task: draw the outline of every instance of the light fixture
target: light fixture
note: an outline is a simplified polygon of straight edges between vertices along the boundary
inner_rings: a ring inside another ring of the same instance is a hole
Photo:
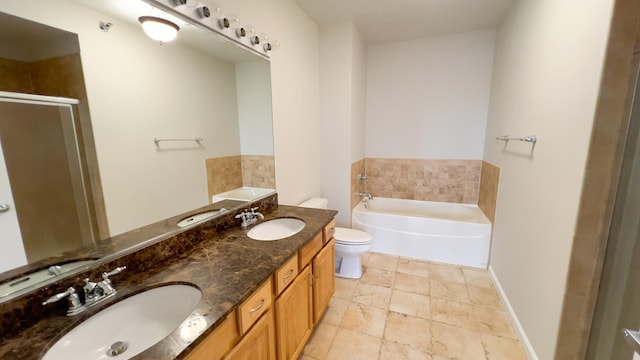
[[[258,35],[251,36],[250,40],[251,40],[252,45],[257,45],[267,43],[269,40],[269,38],[267,34],[262,33]]]
[[[276,40],[274,41],[264,43],[263,47],[265,51],[275,51],[279,49],[280,48],[280,44],[279,41]]]
[[[227,15],[229,16],[224,16],[220,18],[219,18],[218,22],[221,29],[224,29],[233,27],[237,26],[239,22],[239,18],[237,16],[233,15]]]
[[[236,36],[240,38],[248,36],[251,37],[255,32],[255,28],[254,28],[250,25],[245,25],[247,26],[242,26],[237,28],[236,31]]]
[[[151,16],[142,16],[137,19],[141,22],[144,31],[150,38],[161,43],[172,41],[177,35],[178,29],[179,31],[179,26],[172,22],[168,20],[162,18]]]
[[[174,4],[175,2],[176,6],[185,5],[190,8],[195,8],[198,4],[198,0],[174,0]]]

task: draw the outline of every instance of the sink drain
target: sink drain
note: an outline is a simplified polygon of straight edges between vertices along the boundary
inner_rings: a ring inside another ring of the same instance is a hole
[[[129,345],[125,342],[119,341],[112,344],[106,354],[111,357],[114,357],[119,355],[123,353],[127,350],[128,346]]]

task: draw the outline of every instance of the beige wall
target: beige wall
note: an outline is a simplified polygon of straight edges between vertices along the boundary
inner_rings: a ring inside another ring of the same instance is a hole
[[[613,0],[582,1],[524,0],[514,3],[514,7],[498,30],[487,132],[485,139],[484,160],[500,168],[500,176],[490,266],[531,357],[535,359],[552,359],[554,355],[570,256],[588,147],[598,93]],[[513,141],[506,144],[496,141],[494,137],[505,134],[520,136],[538,134],[538,142],[534,147],[529,143]]]

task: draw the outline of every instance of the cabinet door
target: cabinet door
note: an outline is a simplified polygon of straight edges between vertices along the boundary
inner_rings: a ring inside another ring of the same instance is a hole
[[[325,310],[335,290],[335,240],[331,239],[327,244],[317,255],[313,261],[313,269],[312,269],[314,278],[313,287],[313,300],[314,322],[317,323]]]
[[[313,329],[312,296],[312,284],[311,271],[308,265],[297,277],[276,301],[275,309],[276,321],[277,345],[278,360],[295,360],[301,352]]]
[[[276,360],[275,329],[273,315],[273,311],[269,310],[259,319],[251,329],[224,359],[227,360]]]

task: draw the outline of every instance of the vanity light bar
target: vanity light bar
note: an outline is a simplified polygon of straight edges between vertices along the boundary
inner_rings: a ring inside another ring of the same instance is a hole
[[[257,41],[259,36],[255,36],[255,29],[250,25],[239,26],[239,19],[232,15],[223,15],[218,7],[204,4],[195,0],[196,5],[193,6],[194,1],[190,0],[188,5],[186,0],[141,0],[144,2],[203,29],[219,34],[228,40],[245,48],[266,59],[270,59],[270,52],[278,49],[280,45],[278,41],[269,41],[266,35]]]

